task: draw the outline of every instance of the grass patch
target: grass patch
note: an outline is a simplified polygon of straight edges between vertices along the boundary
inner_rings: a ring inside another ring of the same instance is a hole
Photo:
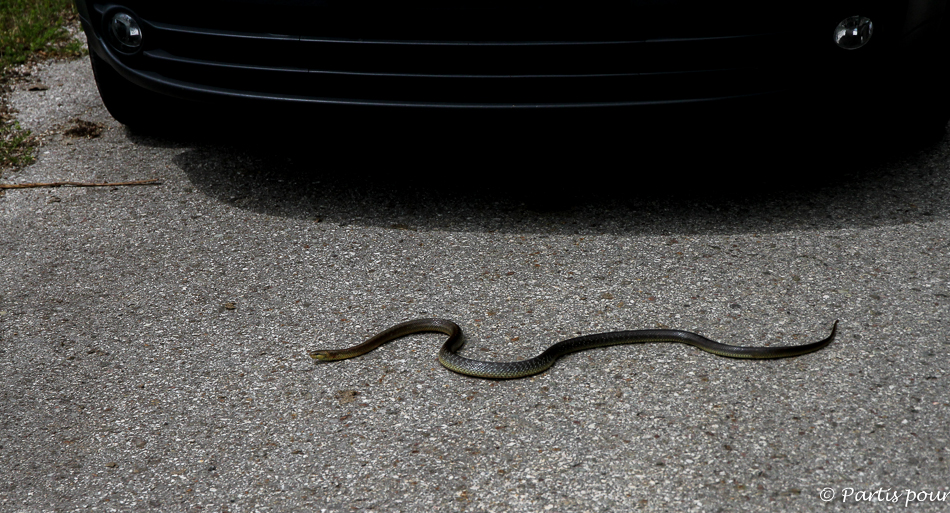
[[[0,69],[6,70],[10,67],[37,58],[77,56],[82,52],[82,44],[70,38],[70,34],[65,27],[77,21],[77,15],[72,0],[0,0]]]
[[[32,163],[35,159],[32,153],[33,143],[30,132],[21,128],[16,120],[11,122],[0,124],[0,170],[11,168],[18,168]]]
[[[34,143],[29,131],[21,128],[6,106],[5,94],[9,92],[10,68],[29,61],[58,57],[77,57],[83,54],[83,44],[72,37],[66,26],[78,24],[78,17],[72,0],[0,0],[0,171],[22,167],[35,161],[32,150]]]

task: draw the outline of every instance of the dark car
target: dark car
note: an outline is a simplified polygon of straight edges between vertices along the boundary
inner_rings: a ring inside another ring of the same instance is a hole
[[[801,105],[825,113],[847,131],[886,113],[897,113],[910,123],[943,127],[950,115],[947,75],[950,43],[945,0],[592,0],[586,1],[474,0],[188,0],[76,0],[99,89],[105,105],[117,120],[130,125],[150,123],[161,117],[167,99],[297,110],[304,106],[413,112],[535,112],[558,113],[581,110],[627,115],[678,108],[767,105],[795,115]]]

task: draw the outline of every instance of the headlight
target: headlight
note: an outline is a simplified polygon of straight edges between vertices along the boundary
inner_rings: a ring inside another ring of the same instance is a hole
[[[834,38],[837,45],[843,49],[852,50],[860,48],[867,44],[873,33],[873,24],[870,19],[862,16],[852,16],[841,21],[834,30]]]
[[[111,17],[109,24],[109,29],[111,33],[113,45],[118,50],[125,53],[132,53],[136,51],[141,47],[143,39],[140,26],[136,20],[129,14],[125,12],[118,12]]]

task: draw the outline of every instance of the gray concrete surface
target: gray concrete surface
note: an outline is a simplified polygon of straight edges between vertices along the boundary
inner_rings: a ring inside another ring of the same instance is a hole
[[[250,121],[241,140],[134,134],[111,119],[98,98],[87,61],[46,64],[31,77],[51,87],[37,92],[20,83],[11,99],[22,125],[44,135],[37,164],[3,177],[4,182],[162,180],[162,186],[10,190],[0,197],[0,511],[490,511],[501,512],[869,510],[946,511],[950,498],[950,380],[946,369],[950,349],[950,140],[871,155],[850,166],[851,153],[830,157],[790,143],[755,157],[752,147],[698,156],[692,139],[653,152],[653,161],[582,160],[562,178],[526,157],[515,167],[490,144],[453,146],[443,153],[410,136],[388,145],[370,137],[289,137],[296,128]],[[486,359],[521,359],[576,333],[673,326],[733,344],[793,344],[822,338],[839,318],[840,338],[822,352],[782,361],[735,361],[674,344],[615,347],[570,355],[544,374],[525,380],[497,382],[466,378],[440,367],[435,358],[441,335],[413,335],[356,360],[314,365],[306,350],[350,345],[396,322],[422,316],[454,318],[470,338],[464,353]],[[542,180],[560,182],[561,205],[530,201]],[[75,117],[104,125],[94,139],[64,135]],[[711,171],[701,188],[685,188],[685,178],[645,179]]]

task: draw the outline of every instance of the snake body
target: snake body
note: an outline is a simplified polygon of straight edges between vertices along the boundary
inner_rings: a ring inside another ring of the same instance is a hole
[[[388,342],[414,333],[431,332],[443,333],[449,337],[438,353],[439,362],[445,367],[455,372],[474,377],[496,379],[511,379],[525,377],[542,372],[551,367],[558,358],[567,354],[592,348],[624,344],[670,342],[685,343],[719,356],[750,359],[771,359],[797,356],[816,351],[828,345],[834,340],[838,321],[835,321],[829,336],[817,342],[794,346],[758,347],[734,346],[720,343],[688,331],[659,329],[622,331],[599,333],[572,338],[556,343],[536,357],[520,361],[508,362],[491,362],[469,359],[456,354],[464,343],[461,330],[457,324],[446,319],[431,318],[412,320],[398,324],[355,346],[338,350],[316,350],[309,353],[312,358],[322,361],[342,360],[362,355]]]

